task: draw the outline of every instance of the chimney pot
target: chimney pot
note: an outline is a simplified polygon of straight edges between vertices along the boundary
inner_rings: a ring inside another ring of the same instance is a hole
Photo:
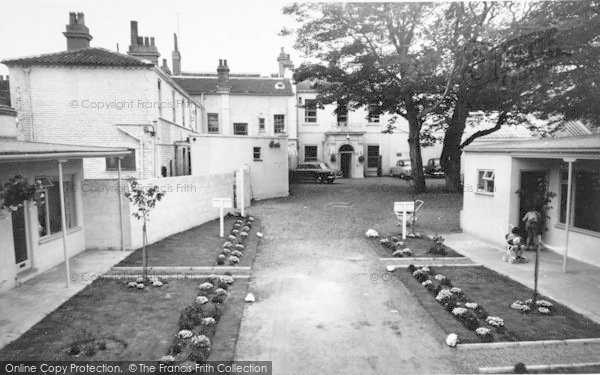
[[[70,51],[83,48],[89,48],[92,37],[89,32],[89,29],[85,25],[84,17],[84,13],[78,12],[69,12],[69,23],[66,27],[66,31],[62,34],[67,38],[67,50]]]

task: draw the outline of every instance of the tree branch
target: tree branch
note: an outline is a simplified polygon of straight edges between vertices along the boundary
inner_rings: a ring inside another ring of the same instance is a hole
[[[461,150],[470,144],[478,138],[491,134],[499,130],[506,121],[508,116],[507,111],[503,111],[499,116],[495,126],[491,128],[479,131],[478,131],[465,140],[459,147]]]

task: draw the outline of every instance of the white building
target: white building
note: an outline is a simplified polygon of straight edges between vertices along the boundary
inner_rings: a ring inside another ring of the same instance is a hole
[[[509,225],[521,226],[524,213],[540,205],[536,201],[537,186],[540,181],[547,180],[548,191],[558,194],[551,202],[547,230],[543,235],[543,242],[562,253],[568,247],[568,256],[600,266],[600,169],[600,135],[594,135],[505,142],[491,142],[474,144],[464,149],[464,196],[461,214],[461,227],[465,232],[499,245],[504,245],[504,235],[509,231]]]

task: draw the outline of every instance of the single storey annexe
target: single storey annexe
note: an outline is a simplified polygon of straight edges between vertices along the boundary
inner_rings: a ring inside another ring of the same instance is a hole
[[[579,260],[600,266],[600,134],[591,135],[473,145],[466,148],[464,154],[464,197],[461,224],[463,231],[500,246],[504,244],[504,235],[509,231],[509,225],[521,226],[524,214],[531,209],[540,209],[540,189],[544,183],[548,191],[556,194],[549,203],[548,217],[542,239],[550,248]]]

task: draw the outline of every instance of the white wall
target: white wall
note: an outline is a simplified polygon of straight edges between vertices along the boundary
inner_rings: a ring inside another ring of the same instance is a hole
[[[16,265],[14,249],[14,245],[11,213],[6,210],[0,210],[0,293],[15,286],[16,282],[15,278],[16,274]]]
[[[287,138],[283,137],[272,138],[268,137],[234,136],[203,135],[194,137],[191,147],[192,159],[192,175],[207,175],[223,173],[232,173],[247,165],[250,172],[251,187],[253,198],[258,200],[262,199],[287,196],[289,192],[288,175]],[[255,162],[253,152],[254,147],[261,147],[261,160]],[[272,148],[268,145],[272,142],[280,143],[280,148]]]

